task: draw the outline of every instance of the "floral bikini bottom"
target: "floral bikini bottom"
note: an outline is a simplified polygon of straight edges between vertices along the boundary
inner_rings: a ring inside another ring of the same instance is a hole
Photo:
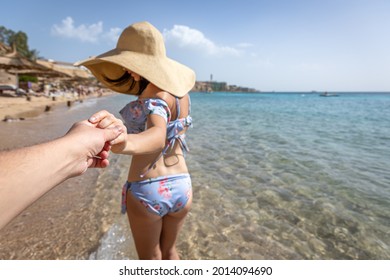
[[[126,198],[128,191],[139,201],[144,205],[146,209],[159,216],[163,216],[171,212],[177,212],[183,208],[187,203],[192,194],[192,186],[191,179],[189,174],[176,174],[174,175],[165,176],[134,182],[126,182],[123,187],[122,192],[122,214],[126,213],[126,207],[127,203]]]

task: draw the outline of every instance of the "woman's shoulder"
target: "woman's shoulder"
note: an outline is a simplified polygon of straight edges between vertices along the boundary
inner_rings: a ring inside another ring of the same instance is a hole
[[[175,100],[175,97],[173,96],[169,93],[165,91],[162,90],[157,92],[156,91],[155,98],[164,100],[164,101],[168,103],[168,104]]]
[[[175,99],[174,98],[172,95],[165,91],[151,84],[147,87],[147,88],[140,96],[139,98],[142,99],[161,99],[168,103],[171,98]]]
[[[147,98],[151,100],[157,101],[160,103],[161,101],[167,105],[170,109],[175,103],[175,99],[172,95],[165,91],[161,90],[155,92],[154,93],[149,95]]]

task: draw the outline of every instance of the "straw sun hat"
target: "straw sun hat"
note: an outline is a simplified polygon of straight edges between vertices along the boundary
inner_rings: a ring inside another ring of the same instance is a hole
[[[139,89],[139,84],[135,84],[134,88],[129,87],[134,81],[130,80],[125,84],[115,84],[108,81],[118,79],[124,75],[127,69],[143,77],[161,89],[170,93],[178,97],[182,97],[192,89],[195,83],[195,73],[190,68],[171,59],[166,56],[166,51],[162,34],[152,25],[147,22],[140,22],[128,26],[121,34],[115,48],[98,56],[74,63],[77,65],[82,65],[88,68],[97,79],[109,88],[119,93],[132,94],[137,94]]]

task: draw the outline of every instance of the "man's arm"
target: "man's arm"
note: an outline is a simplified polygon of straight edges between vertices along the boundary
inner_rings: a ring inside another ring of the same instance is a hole
[[[5,152],[0,152],[0,228],[1,228],[28,206],[54,187],[67,179],[84,173],[88,167],[106,167],[109,163],[107,159],[110,147],[109,142],[119,136],[122,131],[120,127],[116,127],[109,129],[100,129],[92,125],[87,121],[83,121],[75,124],[66,135],[58,139],[45,143],[33,146]]]

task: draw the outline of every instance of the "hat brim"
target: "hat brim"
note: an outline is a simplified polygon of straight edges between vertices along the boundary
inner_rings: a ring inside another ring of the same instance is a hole
[[[129,85],[116,86],[108,82],[106,78],[113,79],[117,79],[124,74],[125,69],[131,70],[149,81],[161,89],[170,93],[178,97],[182,97],[192,89],[195,83],[195,74],[190,68],[167,57],[158,57],[125,50],[114,49],[95,57],[74,63],[77,65],[82,65],[88,68],[97,79],[109,88],[117,92],[127,94],[137,94],[138,90],[138,86],[129,91]]]

